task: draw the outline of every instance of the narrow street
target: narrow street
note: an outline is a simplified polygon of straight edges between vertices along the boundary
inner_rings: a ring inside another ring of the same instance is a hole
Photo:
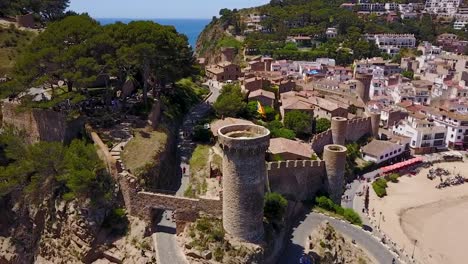
[[[307,239],[314,229],[319,227],[322,222],[327,221],[338,231],[349,238],[355,240],[357,246],[360,247],[381,264],[391,264],[393,259],[395,256],[383,245],[374,237],[369,233],[364,231],[360,228],[347,223],[343,221],[312,212],[305,216],[307,217],[293,230],[291,238],[282,256],[278,262],[280,264],[291,264],[300,263],[299,260],[304,253],[304,251],[307,246]],[[399,263],[397,260],[395,263]]]
[[[209,112],[211,108],[211,103],[215,102],[219,94],[219,84],[215,86],[209,86],[211,94],[209,98],[204,102],[200,103],[191,109],[190,113],[186,115],[182,125],[178,132],[178,154],[180,158],[181,183],[175,195],[178,196],[183,196],[186,189],[189,183],[189,177],[190,173],[189,162],[196,145],[190,138],[189,135],[198,121],[203,119]],[[184,264],[188,263],[182,250],[179,246],[176,240],[176,225],[172,218],[172,211],[165,211],[160,221],[156,227],[156,232],[152,235],[158,263],[165,264]],[[185,173],[183,176],[182,173],[185,167]]]

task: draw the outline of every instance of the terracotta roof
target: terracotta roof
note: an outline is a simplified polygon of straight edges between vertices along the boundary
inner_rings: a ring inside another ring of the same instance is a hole
[[[250,92],[248,97],[249,99],[254,97],[263,96],[274,100],[276,98],[274,93],[272,92],[260,89]]]
[[[290,153],[301,156],[308,159],[311,158],[311,157],[314,152],[309,144],[283,138],[274,138],[270,140],[269,152],[273,154]]]
[[[254,123],[250,121],[242,119],[232,118],[228,117],[230,118],[220,119],[215,121],[210,124],[210,128],[212,132],[215,137],[218,136],[218,130],[222,127],[229,125],[240,124],[247,124],[254,125]]]

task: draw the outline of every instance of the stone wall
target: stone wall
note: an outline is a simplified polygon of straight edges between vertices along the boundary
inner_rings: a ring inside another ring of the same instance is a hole
[[[41,141],[49,141],[69,142],[78,136],[82,133],[85,120],[84,118],[69,120],[65,114],[51,110],[45,109],[21,109],[17,103],[4,102],[2,105],[2,126],[9,125],[18,130],[22,130],[26,132],[28,142],[33,143]]]
[[[315,161],[309,160],[304,161],[294,160],[289,161],[271,162],[267,164],[267,184],[272,192],[277,192],[283,195],[289,200],[301,201],[314,199],[314,198],[318,191],[324,187],[324,181],[326,177],[324,161],[316,160]]]
[[[331,129],[330,129],[326,131],[315,135],[311,142],[311,146],[313,150],[317,153],[322,153],[325,146],[333,143],[332,134],[332,133]]]
[[[147,192],[143,190],[139,182],[139,179],[125,171],[122,171],[116,159],[112,157],[107,146],[101,139],[97,133],[93,130],[91,126],[87,125],[86,130],[87,134],[92,140],[96,146],[98,155],[105,164],[114,181],[118,184],[123,197],[126,209],[129,214],[140,218],[148,222],[152,220],[153,213],[151,209],[163,209],[175,211],[175,215],[176,221],[179,221],[178,217],[181,217],[180,221],[185,222],[189,220],[193,221],[197,218],[187,217],[190,216],[197,216],[201,212],[207,213],[216,217],[220,217],[222,213],[222,200],[200,199],[190,199],[183,197],[178,197],[164,194]]]
[[[366,117],[368,118],[360,118],[352,119],[348,121],[347,133],[346,140],[349,141],[356,141],[358,140],[367,134],[371,135],[372,131],[370,117]]]
[[[365,118],[359,118],[348,120],[346,129],[346,141],[349,142],[356,141],[360,139],[366,135],[372,135],[372,129],[371,120],[370,116]],[[316,135],[314,137],[311,141],[311,148],[317,153],[323,153],[323,149],[326,145],[333,144],[333,138],[332,134],[333,134],[331,129]]]

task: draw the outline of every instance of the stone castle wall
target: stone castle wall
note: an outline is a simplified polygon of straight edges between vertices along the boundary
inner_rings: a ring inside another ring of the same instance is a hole
[[[325,166],[325,162],[318,160],[313,161],[309,160],[302,161],[296,160],[289,160],[291,161],[267,162],[267,184],[272,192],[277,192],[283,195],[290,200],[302,201],[306,200],[310,200],[314,198],[318,191],[324,187],[324,182],[326,177]]]
[[[349,141],[356,141],[358,140],[367,134],[370,135],[372,134],[371,120],[370,117],[366,117],[368,118],[362,118],[352,119],[348,121],[347,133],[346,140]]]
[[[27,142],[34,143],[41,141],[49,141],[69,142],[74,138],[78,136],[83,132],[84,118],[80,118],[72,120],[68,120],[65,114],[51,110],[45,109],[20,109],[17,103],[4,102],[2,105],[2,125],[4,126],[8,125],[14,127],[15,129],[25,131],[27,138]]]
[[[105,164],[114,181],[118,184],[123,197],[126,209],[129,214],[140,218],[148,222],[152,220],[153,209],[165,209],[175,211],[175,215],[176,221],[179,221],[178,216],[182,217],[181,221],[185,222],[190,220],[194,221],[200,212],[203,212],[218,217],[222,215],[222,200],[198,199],[190,199],[183,197],[179,197],[157,193],[145,192],[139,183],[139,179],[127,172],[123,172],[116,159],[112,157],[107,146],[101,139],[97,133],[87,124],[86,129],[87,134],[91,138],[95,145],[100,158]],[[187,216],[192,216],[189,220]]]
[[[311,146],[315,153],[322,153],[325,146],[333,143],[332,134],[332,130],[330,129],[326,131],[315,135],[311,142]]]

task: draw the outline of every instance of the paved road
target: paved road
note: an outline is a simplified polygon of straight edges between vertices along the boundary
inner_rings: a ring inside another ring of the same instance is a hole
[[[312,232],[316,228],[324,221],[329,221],[337,231],[352,239],[354,239],[357,245],[368,252],[378,263],[385,264],[391,264],[394,256],[390,251],[366,231],[347,223],[319,214],[311,212],[306,217],[300,224],[299,226],[295,228],[292,234],[292,237],[284,253],[278,262],[280,264],[290,264],[299,263],[299,258],[304,254],[304,250],[307,242],[308,237]]]
[[[214,103],[219,95],[219,85],[215,83],[215,86],[210,86],[211,95],[206,101],[195,106],[185,118],[182,126],[179,130],[178,149],[178,154],[180,158],[180,162],[181,172],[185,167],[185,175],[182,174],[180,186],[176,192],[176,196],[183,196],[184,192],[189,184],[189,167],[188,163],[196,145],[190,138],[189,135],[198,121],[204,118],[211,108],[210,103]],[[176,235],[176,225],[171,216],[172,212],[168,211],[165,211],[160,222],[156,225],[156,231],[153,235],[154,248],[156,249],[157,262],[163,264],[184,264],[188,263],[182,250],[177,243],[175,233]]]

